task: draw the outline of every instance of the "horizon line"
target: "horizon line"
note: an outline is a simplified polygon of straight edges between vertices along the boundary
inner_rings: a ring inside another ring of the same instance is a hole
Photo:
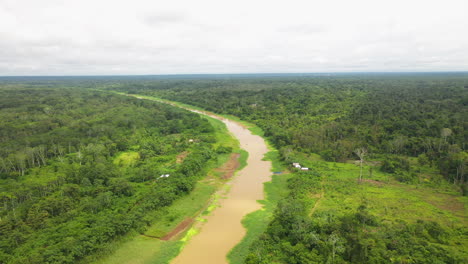
[[[346,71],[314,72],[255,72],[233,73],[178,73],[156,74],[86,74],[78,75],[80,74],[60,75],[0,75],[0,78],[21,77],[120,77],[124,77],[139,76],[143,77],[154,76],[196,76],[219,75],[226,75],[230,76],[243,75],[296,75],[319,74],[385,74],[414,74],[437,73],[468,73],[468,70],[455,71],[356,71],[350,72]]]

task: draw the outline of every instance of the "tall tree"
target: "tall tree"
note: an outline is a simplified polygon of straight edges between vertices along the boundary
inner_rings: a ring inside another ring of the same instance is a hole
[[[355,150],[355,154],[360,158],[360,171],[359,182],[363,181],[362,180],[362,170],[364,159],[367,154],[367,149],[366,149],[362,147]]]

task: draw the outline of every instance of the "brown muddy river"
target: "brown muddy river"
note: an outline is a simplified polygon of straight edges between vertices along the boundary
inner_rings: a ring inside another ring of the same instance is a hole
[[[228,253],[235,245],[239,243],[244,236],[246,232],[245,228],[241,225],[242,218],[249,213],[260,209],[261,205],[256,201],[264,198],[263,183],[270,180],[271,161],[262,161],[263,156],[268,150],[265,142],[262,137],[254,135],[247,129],[242,126],[238,123],[215,116],[209,115],[222,121],[226,124],[228,129],[239,141],[242,149],[246,150],[249,154],[247,166],[237,173],[233,180],[228,183],[232,186],[225,198],[219,201],[219,207],[214,210],[210,215],[206,217],[207,221],[202,225],[198,234],[193,237],[186,245],[181,252],[171,263],[176,264],[217,264],[228,263],[226,257]]]

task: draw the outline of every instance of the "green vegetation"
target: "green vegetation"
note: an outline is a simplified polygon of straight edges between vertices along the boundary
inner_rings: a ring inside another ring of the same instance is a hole
[[[268,79],[263,78],[216,80],[169,80],[145,82],[130,86],[126,84],[117,85],[112,88],[129,93],[144,94],[177,101],[200,107],[206,110],[222,114],[233,115],[257,125],[277,148],[288,147],[306,153],[316,153],[329,161],[344,161],[357,158],[355,152],[356,148],[365,148],[374,158],[378,155],[384,160],[392,156],[419,157],[421,162],[425,162],[436,168],[449,181],[459,185],[461,193],[466,190],[466,165],[468,156],[464,148],[467,137],[466,126],[467,106],[466,74],[436,74],[434,75],[388,75],[367,77],[347,75],[333,77]],[[411,171],[399,170],[405,180],[414,181],[418,180]]]
[[[273,176],[272,182],[265,185],[264,209],[248,215],[244,220],[248,236],[227,256],[232,263],[468,263],[467,194],[467,177],[468,75],[464,73],[439,73],[435,74],[348,74],[312,77],[184,78],[92,78],[88,79],[11,81],[5,82],[0,90],[0,189],[2,206],[0,212],[0,263],[70,263],[89,253],[115,251],[104,263],[134,261],[132,250],[140,247],[145,260],[163,264],[176,255],[188,237],[197,230],[190,229],[180,241],[159,241],[140,234],[164,235],[184,219],[204,208],[199,204],[214,192],[209,182],[199,182],[208,171],[228,161],[232,152],[241,153],[241,165],[245,163],[247,153],[239,152],[237,143],[222,133],[222,123],[171,107],[131,97],[178,101],[177,106],[191,105],[242,122],[256,134],[264,136],[274,148],[265,158],[273,161],[273,171],[286,173]],[[300,171],[289,165],[296,161],[310,170]],[[211,171],[209,179],[219,179],[217,171]],[[172,175],[163,181],[155,179],[165,173]]]
[[[271,217],[261,211],[251,214],[245,220],[249,234],[231,253],[228,258],[235,263],[465,263],[468,259],[466,217],[467,190],[466,167],[468,161],[465,143],[468,138],[466,126],[468,92],[466,88],[468,76],[461,74],[410,75],[341,75],[329,77],[251,78],[239,79],[146,81],[138,86],[116,85],[112,89],[132,94],[143,94],[190,104],[223,115],[233,115],[259,126],[257,133],[266,137],[279,152],[268,154],[268,158],[289,164],[299,162],[311,170],[293,172],[286,184],[290,194],[279,201]],[[275,167],[274,171],[282,171],[281,167]],[[256,226],[251,223],[264,223]]]
[[[113,162],[114,164],[119,166],[122,167],[134,166],[140,158],[140,154],[137,152],[132,151],[130,152],[124,152],[119,155],[115,158]]]
[[[465,263],[468,255],[468,240],[466,234],[466,199],[449,188],[437,189],[416,185],[403,184],[394,180],[386,173],[374,170],[370,176],[371,166],[365,166],[365,180],[361,183],[356,180],[360,170],[359,165],[329,162],[309,159],[307,155],[299,153],[289,153],[290,157],[313,169],[305,172],[295,172],[293,177],[288,180],[289,195],[281,201],[275,211],[273,219],[265,233],[251,246],[249,255],[244,263],[428,263]]]
[[[204,221],[200,216],[209,214],[218,204],[219,195],[215,192],[221,188],[225,188],[223,175],[216,170],[230,160],[232,152],[240,153],[239,160],[240,165],[238,169],[240,169],[246,165],[248,153],[239,148],[239,142],[230,134],[225,124],[218,120],[208,117],[202,117],[208,120],[213,127],[215,132],[216,142],[213,147],[218,154],[218,158],[207,163],[208,177],[198,182],[192,192],[186,196],[177,200],[171,205],[158,211],[153,224],[147,228],[144,234],[130,234],[123,238],[113,243],[104,251],[97,256],[92,256],[83,260],[83,263],[136,263],[169,263],[180,251],[191,236],[198,232],[195,227],[188,226],[169,240],[161,240],[156,238],[163,237],[173,231],[182,223],[187,220]]]
[[[93,262],[94,263],[154,263],[167,263],[178,254],[184,243],[178,240],[161,240],[153,237],[162,237],[174,229],[180,223],[190,217],[194,217],[200,213],[212,196],[216,189],[214,185],[202,182],[199,182],[190,194],[176,201],[170,206],[158,212],[159,216],[153,225],[149,226],[143,235],[139,234],[129,234],[127,240],[119,241],[113,244],[114,248],[109,250],[105,257]]]
[[[181,246],[182,242],[178,241],[164,241],[144,236],[136,236],[129,241],[122,244],[117,244],[118,248],[107,258],[93,263],[111,264],[112,263],[167,263],[179,253],[179,249]],[[157,259],[157,261],[153,261],[153,259]],[[83,263],[89,263],[88,261]]]
[[[203,204],[214,190],[214,186],[198,185],[197,196],[189,196],[191,200],[178,200],[191,192],[202,177],[217,163],[218,152],[228,157],[233,143],[226,145],[216,140],[223,138],[224,143],[233,139],[217,133],[210,122],[196,114],[158,103],[80,89],[36,87],[16,85],[5,85],[0,88],[0,198],[0,263],[73,263],[95,252],[104,250],[109,243],[133,232],[161,235],[173,228],[183,215],[202,209]],[[176,206],[172,209],[166,208],[174,202]],[[151,226],[156,221],[160,221],[158,226]],[[193,202],[202,203],[194,207]]]

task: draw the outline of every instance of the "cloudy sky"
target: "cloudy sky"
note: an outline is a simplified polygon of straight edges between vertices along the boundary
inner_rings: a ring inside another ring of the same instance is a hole
[[[458,0],[285,0],[129,0],[125,1],[113,0],[0,0],[0,75],[74,75],[141,74],[228,73],[404,71],[468,71],[468,0]]]

